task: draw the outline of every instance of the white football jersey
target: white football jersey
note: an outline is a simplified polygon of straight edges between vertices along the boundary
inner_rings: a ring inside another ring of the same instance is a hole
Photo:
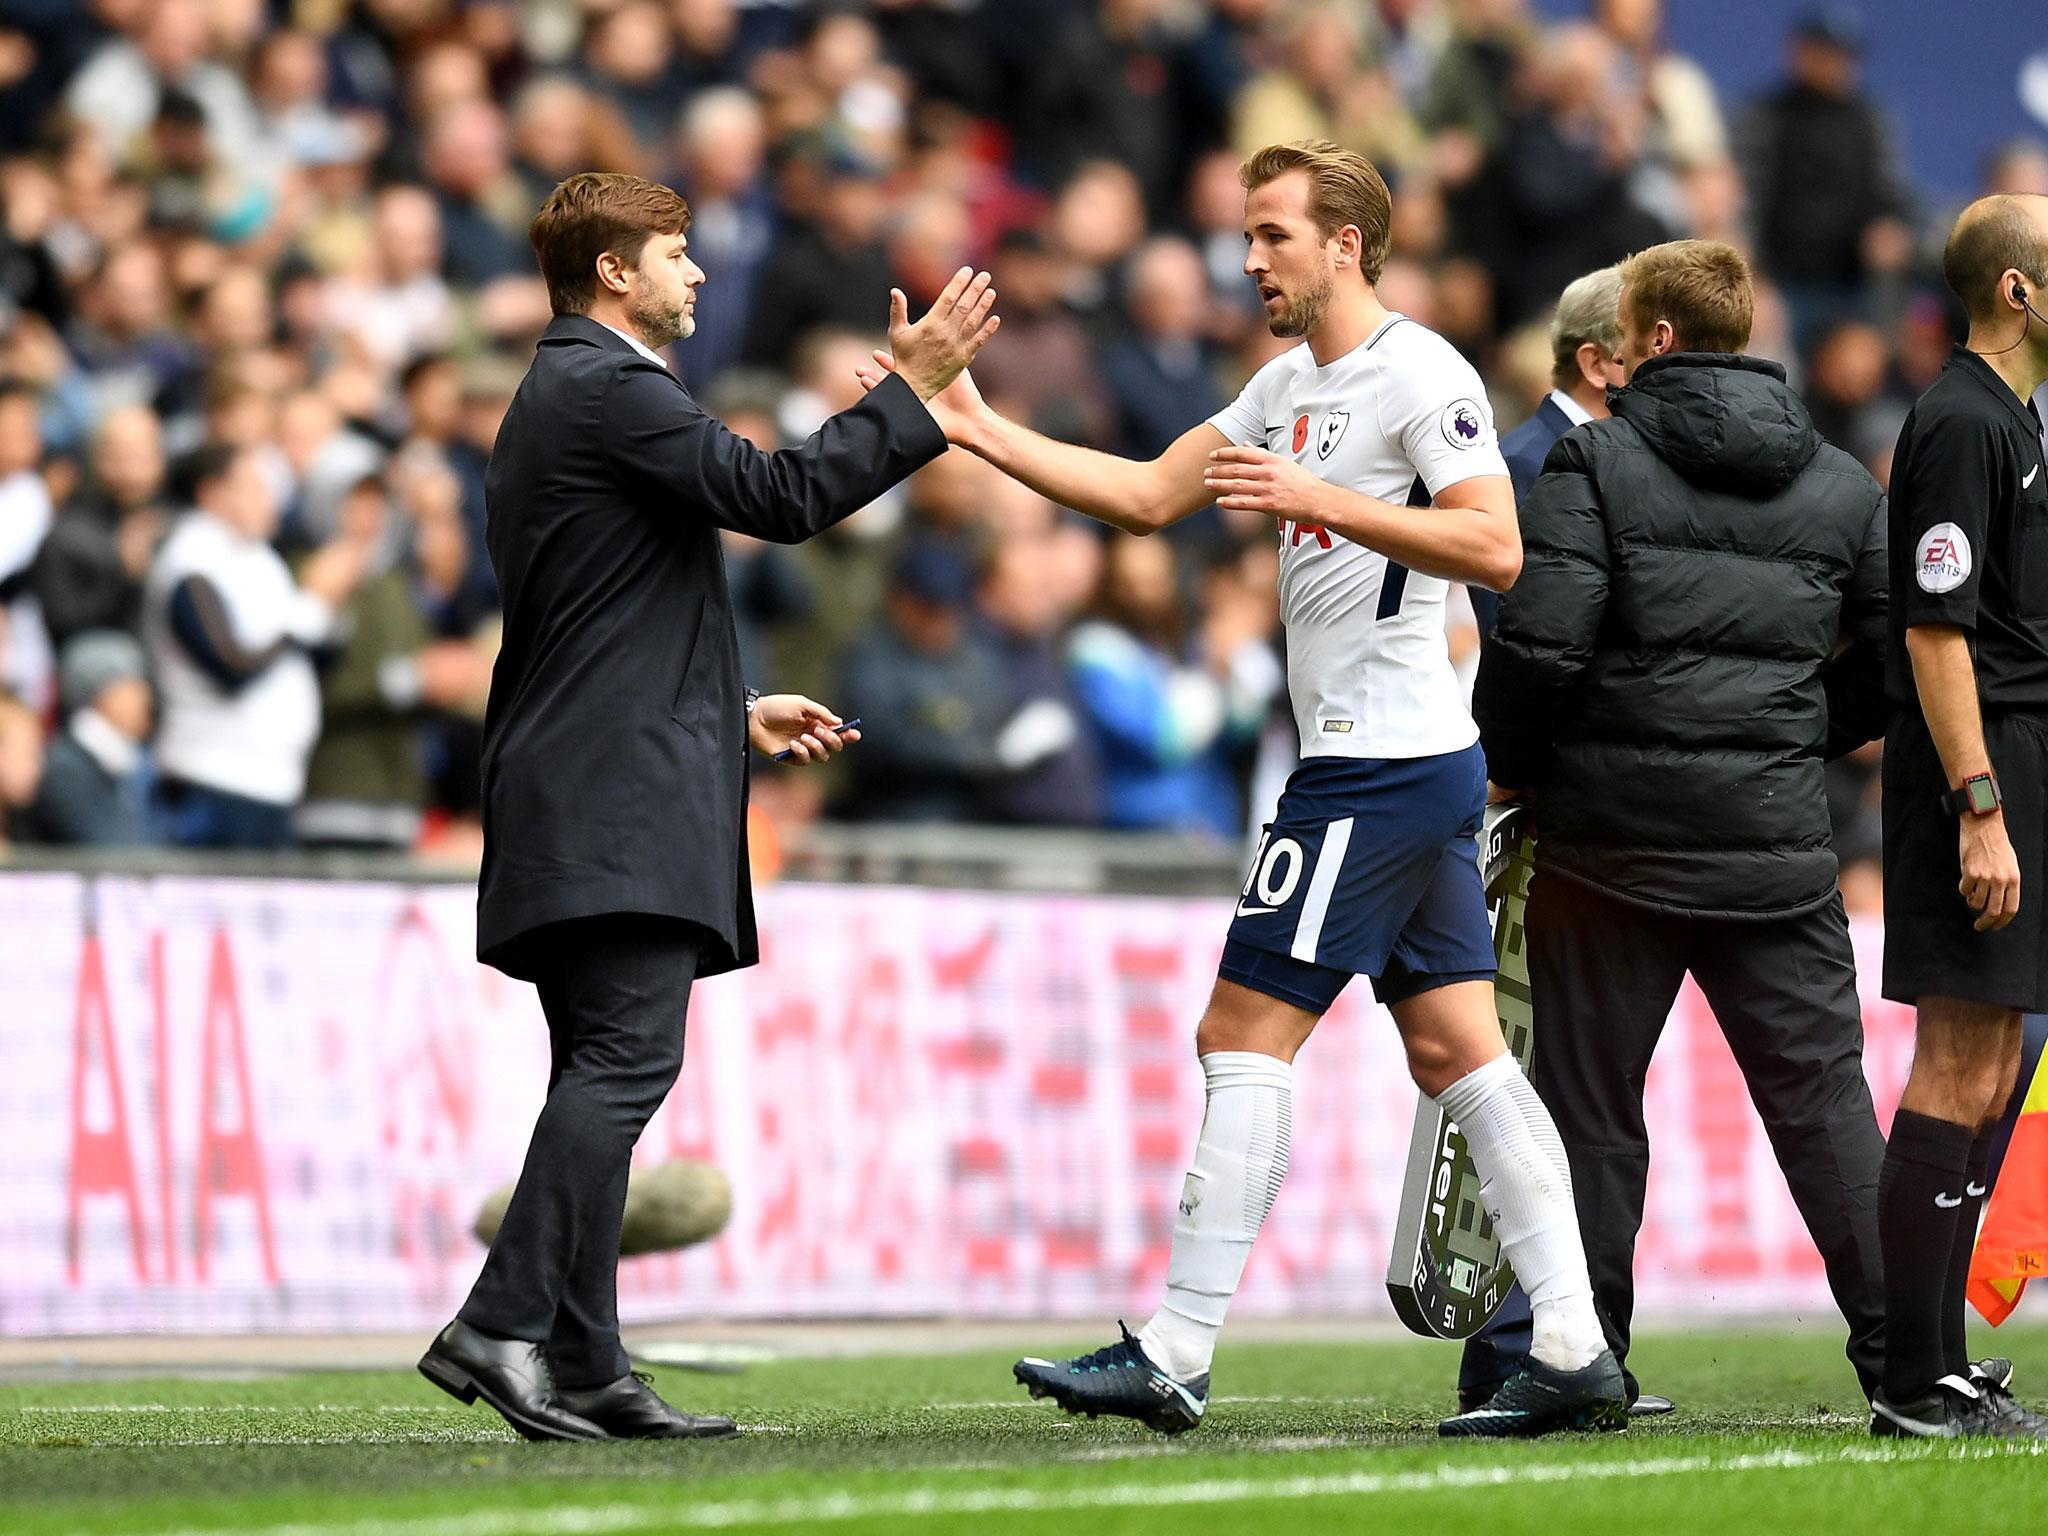
[[[1408,569],[1383,555],[1317,527],[1282,521],[1280,590],[1288,654],[1288,681],[1303,757],[1410,758],[1463,750],[1478,734],[1448,655],[1444,609],[1449,582]],[[1399,505],[1424,505],[1446,487],[1477,475],[1508,475],[1481,380],[1470,364],[1444,339],[1404,316],[1393,315],[1356,349],[1321,367],[1306,343],[1289,350],[1259,370],[1236,400],[1210,421],[1236,445],[1257,445],[1296,459],[1323,480]]]

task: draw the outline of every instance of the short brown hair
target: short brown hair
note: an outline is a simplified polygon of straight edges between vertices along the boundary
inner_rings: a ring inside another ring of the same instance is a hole
[[[1943,276],[1948,286],[1964,304],[1973,323],[1993,315],[1999,299],[1998,281],[2006,270],[2020,270],[2039,288],[2048,289],[2048,244],[2037,221],[2029,215],[2022,200],[2025,194],[2007,194],[1981,199],[1962,212],[1946,243],[1943,255]]]
[[[1682,351],[1740,353],[1748,346],[1754,320],[1754,289],[1750,267],[1732,246],[1709,240],[1680,240],[1651,247],[1627,259],[1621,267],[1625,314],[1647,325],[1663,319],[1672,326]]]
[[[622,174],[585,172],[569,177],[557,186],[532,222],[530,236],[556,315],[586,314],[596,298],[595,260],[607,250],[629,264],[637,262],[647,239],[656,234],[671,235],[686,231],[691,217],[687,202],[670,188],[641,178]]]
[[[1249,193],[1295,170],[1306,171],[1310,182],[1309,211],[1323,240],[1332,239],[1346,225],[1356,226],[1361,232],[1361,268],[1368,283],[1378,284],[1390,246],[1391,196],[1381,175],[1366,157],[1325,140],[1313,139],[1266,146],[1245,160],[1240,169],[1240,182]]]

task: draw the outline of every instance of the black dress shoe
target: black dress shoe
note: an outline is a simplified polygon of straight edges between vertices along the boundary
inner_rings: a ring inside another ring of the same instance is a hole
[[[1669,1415],[1676,1411],[1676,1405],[1670,1398],[1655,1394],[1641,1393],[1631,1402],[1628,1409],[1628,1417],[1635,1418]],[[1486,1406],[1503,1383],[1489,1382],[1474,1386],[1461,1386],[1458,1391],[1458,1406],[1461,1413],[1469,1412]]]
[[[557,1391],[555,1401],[567,1410],[597,1425],[615,1439],[653,1438],[720,1439],[736,1437],[740,1431],[730,1418],[687,1414],[672,1407],[653,1390],[650,1377],[634,1372],[605,1385],[586,1389]]]
[[[425,1378],[467,1404],[481,1399],[527,1440],[601,1441],[610,1438],[601,1426],[561,1406],[542,1346],[527,1341],[493,1339],[459,1320],[449,1323],[417,1364]]]

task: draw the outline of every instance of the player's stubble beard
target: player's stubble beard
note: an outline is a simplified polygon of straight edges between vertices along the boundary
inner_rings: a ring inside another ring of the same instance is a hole
[[[1279,313],[1269,323],[1270,333],[1276,337],[1295,338],[1306,336],[1320,324],[1334,294],[1334,273],[1326,262],[1309,286],[1299,294],[1287,300]]]

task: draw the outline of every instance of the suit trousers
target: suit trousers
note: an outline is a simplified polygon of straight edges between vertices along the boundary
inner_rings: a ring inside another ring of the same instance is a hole
[[[1885,1148],[1862,1065],[1863,1025],[1847,921],[1839,896],[1796,916],[1763,921],[1672,915],[1630,903],[1540,870],[1532,883],[1526,919],[1535,1033],[1533,1080],[1565,1144],[1596,1303],[1609,1344],[1626,1366],[1635,1296],[1632,1264],[1644,1211],[1650,1151],[1643,1092],[1652,1055],[1686,974],[1694,976],[1721,1026],[1850,1330],[1847,1353],[1867,1396],[1879,1382],[1883,1348],[1883,1285],[1877,1226],[1877,1186]],[[1496,1358],[1522,1342],[1506,1306],[1494,1327],[1467,1346],[1466,1381],[1509,1375],[1520,1363]],[[1631,1401],[1639,1389],[1628,1373]]]
[[[700,928],[676,919],[635,914],[614,914],[548,924],[518,942],[533,947],[533,973],[550,1033],[553,1072],[511,1203],[460,1318],[488,1335],[546,1344],[558,1387],[573,1389],[609,1383],[631,1369],[618,1333],[616,1273],[630,1159],[640,1134],[673,1085],[682,1064],[688,998],[704,942]]]

